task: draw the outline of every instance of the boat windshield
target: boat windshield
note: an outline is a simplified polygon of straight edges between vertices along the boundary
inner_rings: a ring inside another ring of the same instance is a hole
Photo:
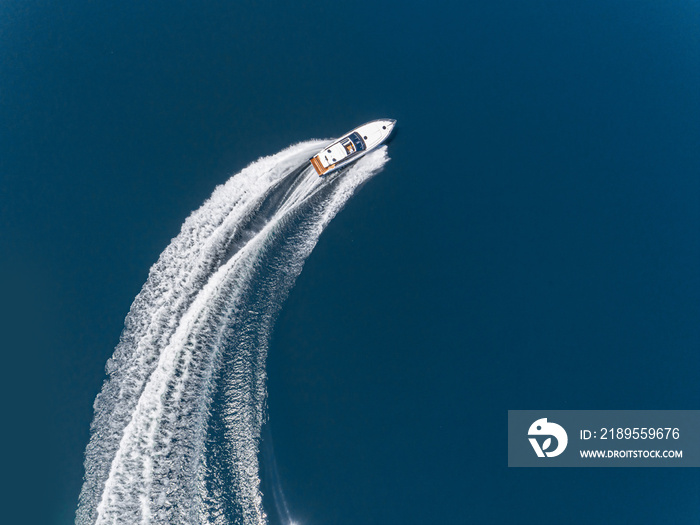
[[[357,132],[354,132],[348,137],[353,143],[357,151],[361,151],[365,150],[366,147],[364,142],[360,136]]]

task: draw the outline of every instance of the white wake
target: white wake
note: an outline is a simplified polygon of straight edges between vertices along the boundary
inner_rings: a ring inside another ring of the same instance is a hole
[[[109,376],[94,403],[95,414],[85,460],[85,479],[78,505],[76,524],[194,524],[265,523],[258,468],[258,452],[266,398],[265,369],[267,345],[275,315],[323,230],[361,184],[382,169],[388,159],[385,146],[371,153],[343,172],[322,180],[308,165],[308,159],[325,143],[311,140],[255,162],[217,188],[199,210],[194,211],[151,269],[147,281],[130,309],[120,341],[106,368]]]

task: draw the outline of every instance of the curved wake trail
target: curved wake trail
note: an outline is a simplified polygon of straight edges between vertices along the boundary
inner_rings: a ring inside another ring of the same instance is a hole
[[[193,524],[266,523],[260,488],[258,452],[266,399],[265,366],[267,346],[275,316],[322,231],[362,183],[381,170],[388,159],[385,146],[369,154],[340,174],[321,180],[306,160],[325,143],[311,140],[255,162],[217,188],[199,210],[194,211],[151,269],[147,281],[131,307],[120,341],[106,367],[109,376],[94,403],[95,414],[85,460],[85,479],[78,505],[76,524]]]

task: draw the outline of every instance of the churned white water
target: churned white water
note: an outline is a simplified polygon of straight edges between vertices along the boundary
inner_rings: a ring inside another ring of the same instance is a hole
[[[385,146],[369,154],[343,172],[321,179],[308,164],[308,160],[325,142],[309,141],[288,148],[275,155],[260,159],[215,189],[211,197],[185,221],[180,231],[150,270],[148,279],[132,305],[118,346],[107,364],[108,377],[94,403],[95,414],[85,460],[85,477],[75,524],[191,524],[266,523],[260,490],[258,453],[266,400],[265,367],[267,345],[276,313],[324,228],[362,184],[382,169],[388,159]]]

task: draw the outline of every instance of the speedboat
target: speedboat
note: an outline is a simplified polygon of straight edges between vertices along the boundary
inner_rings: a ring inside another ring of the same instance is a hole
[[[380,119],[369,122],[358,127],[326,146],[309,161],[319,175],[323,176],[354,162],[381,144],[389,137],[396,123],[395,119]]]

